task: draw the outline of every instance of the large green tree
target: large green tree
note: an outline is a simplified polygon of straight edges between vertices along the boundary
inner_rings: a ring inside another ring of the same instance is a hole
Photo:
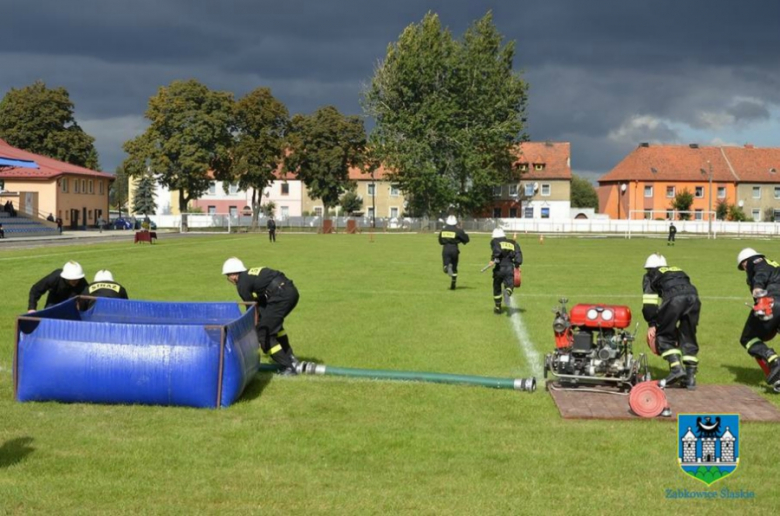
[[[594,210],[598,210],[599,204],[597,192],[591,183],[587,180],[575,174],[572,175],[571,190],[571,206],[575,208],[593,208]]]
[[[319,109],[310,116],[295,115],[292,119],[288,136],[290,154],[285,158],[285,168],[295,173],[306,186],[312,199],[322,199],[326,218],[329,208],[337,206],[343,192],[352,188],[354,184],[349,178],[349,168],[362,166],[365,153],[366,135],[362,120],[356,116],[344,116],[335,107],[327,106]]]
[[[283,162],[286,145],[285,138],[290,121],[287,107],[272,95],[270,88],[257,88],[235,103],[234,114],[234,148],[232,152],[233,164],[230,175],[231,182],[237,182],[241,190],[252,190],[253,227],[257,227],[257,220],[260,210],[260,197],[267,186],[276,178],[274,174]]]
[[[689,211],[694,201],[694,196],[686,187],[681,192],[677,193],[674,199],[670,203],[670,208],[679,212]],[[690,213],[679,213],[680,220],[690,220]]]
[[[134,195],[134,200],[132,209],[134,213],[140,213],[146,215],[152,215],[156,213],[155,192],[155,179],[151,173],[145,173],[139,177]]]
[[[67,90],[63,87],[48,89],[43,81],[37,81],[33,84],[20,89],[11,89],[0,102],[0,137],[11,145],[24,150],[95,170],[99,169],[98,154],[94,146],[95,139],[83,131],[74,118],[74,105],[71,101]]]
[[[113,181],[109,190],[109,204],[120,212],[120,217],[123,208],[128,200],[129,183],[127,174],[121,165],[115,169],[115,180]]]
[[[204,85],[195,80],[172,82],[169,86],[160,88],[155,96],[150,98],[145,116],[151,123],[144,133],[124,144],[124,149],[129,155],[123,166],[130,176],[138,177],[150,170],[155,174],[162,185],[178,192],[179,210],[186,213],[189,201],[200,197],[206,192],[212,179],[209,175],[210,170],[217,176],[228,177],[230,173],[230,151],[232,143],[233,94],[228,92],[211,91]]]
[[[376,69],[370,85],[364,93],[363,103],[366,113],[377,122],[368,143],[389,170],[391,177],[407,195],[409,212],[416,215],[437,213],[449,209],[464,213],[479,213],[493,198],[493,188],[518,179],[514,166],[516,145],[527,138],[524,133],[527,85],[513,69],[514,42],[503,43],[503,36],[496,30],[490,12],[468,28],[462,40],[455,40],[447,29],[442,28],[437,14],[428,13],[419,24],[412,24],[403,31],[397,42],[389,46],[384,60]]]

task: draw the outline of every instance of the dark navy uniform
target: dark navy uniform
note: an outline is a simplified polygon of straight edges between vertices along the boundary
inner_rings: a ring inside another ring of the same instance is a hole
[[[675,241],[677,229],[673,223],[671,223],[669,229],[668,234],[667,245],[671,245],[673,246]]]
[[[294,369],[297,362],[283,326],[285,317],[296,307],[299,299],[299,293],[293,282],[281,272],[267,267],[257,267],[239,273],[239,277],[236,286],[241,299],[248,302],[256,302],[259,308],[259,318],[256,329],[261,349],[266,353],[270,355],[273,360],[287,369]]]
[[[274,220],[275,219],[270,218],[267,222],[267,227],[269,234],[269,241],[275,242],[276,232],[276,224]]]
[[[514,269],[520,267],[523,262],[522,250],[516,241],[508,239],[505,237],[493,238],[491,241],[491,260],[494,264],[493,271],[493,296],[495,307],[494,312],[501,313],[502,293],[502,286],[505,305],[509,306],[510,300],[514,287]]]
[[[649,325],[656,327],[656,348],[659,355],[669,362],[671,371],[669,383],[680,379],[687,374],[688,387],[694,389],[698,358],[697,326],[699,321],[701,306],[697,290],[686,273],[677,267],[664,266],[655,268],[649,268],[643,278],[643,316]],[[685,366],[686,372],[682,372],[681,361]]]
[[[780,361],[776,352],[764,343],[774,338],[780,326],[780,287],[780,264],[774,261],[766,259],[763,255],[756,255],[747,259],[745,268],[747,275],[746,281],[752,292],[757,289],[765,290],[768,296],[774,300],[774,308],[772,312],[772,317],[768,320],[763,320],[751,311],[744,326],[740,340],[741,344],[751,356],[764,363],[767,369],[767,382],[774,385],[780,382]]]
[[[87,281],[83,278],[79,279],[75,286],[71,284],[66,280],[61,277],[62,269],[57,269],[31,286],[29,294],[28,310],[36,310],[38,301],[44,294],[48,293],[45,305],[45,308],[55,305],[61,302],[81,294],[88,285]]]
[[[446,224],[440,233],[438,238],[439,242],[443,247],[442,251],[443,271],[451,276],[451,284],[450,288],[455,290],[458,272],[459,252],[459,244],[466,244],[470,241],[469,237],[464,230],[454,225]]]

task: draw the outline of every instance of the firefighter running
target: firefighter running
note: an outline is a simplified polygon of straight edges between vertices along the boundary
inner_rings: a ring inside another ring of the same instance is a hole
[[[514,273],[516,268],[519,268],[523,261],[522,251],[516,241],[507,239],[503,229],[497,228],[492,231],[491,250],[491,263],[493,266],[493,288],[494,310],[494,314],[501,314],[502,310],[502,295],[507,308],[510,306],[510,298],[513,292],[514,286]]]
[[[246,268],[241,260],[234,257],[226,260],[223,265],[222,274],[227,276],[228,281],[236,286],[239,295],[243,301],[255,302],[259,311],[259,318],[256,328],[258,340],[262,351],[270,356],[278,364],[283,367],[281,375],[293,375],[297,373],[298,360],[294,355],[284,326],[284,320],[297,305],[299,298],[299,293],[293,282],[281,272],[267,267]]]
[[[451,277],[450,289],[455,291],[458,273],[459,249],[459,244],[466,244],[470,241],[469,237],[462,228],[457,227],[458,220],[454,215],[450,215],[446,220],[446,224],[440,233],[438,238],[439,242],[443,247],[442,251],[443,271]]]
[[[38,301],[44,294],[48,294],[45,304],[45,308],[55,305],[61,302],[79,295],[87,287],[88,283],[84,278],[85,274],[80,264],[73,261],[69,261],[64,265],[62,269],[56,269],[33,285],[30,290],[28,304],[28,312],[36,312]]]
[[[740,340],[741,344],[751,356],[755,358],[765,373],[767,383],[771,385],[775,392],[780,392],[780,360],[777,353],[765,343],[775,336],[780,326],[780,310],[772,309],[780,297],[780,264],[768,259],[762,254],[751,248],[745,248],[738,254],[737,263],[738,269],[746,272],[747,282],[754,300],[754,306],[747,318]]]
[[[690,390],[696,389],[695,377],[698,365],[698,354],[697,329],[701,306],[697,290],[686,273],[679,268],[668,266],[665,257],[659,254],[652,254],[647,259],[645,265],[646,272],[643,278],[643,315],[649,326],[648,335],[648,344],[655,340],[655,346],[651,345],[651,350],[669,362],[670,373],[662,382],[663,386],[672,384],[684,379],[685,386]]]

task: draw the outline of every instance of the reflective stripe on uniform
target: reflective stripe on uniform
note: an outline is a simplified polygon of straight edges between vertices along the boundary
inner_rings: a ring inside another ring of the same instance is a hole
[[[673,368],[681,366],[679,361],[673,361],[675,362],[670,362],[670,368]]]
[[[502,297],[502,295],[496,295],[498,296],[493,296],[494,300],[500,300]]]
[[[278,344],[270,349],[268,354],[271,355],[272,355],[282,350],[282,346],[279,344]]]
[[[750,348],[754,345],[760,343],[762,343],[761,339],[757,338],[753,338],[745,344],[743,345],[748,352]]]
[[[778,355],[774,354],[776,355],[774,355],[767,359],[767,363],[770,363],[778,359]]]
[[[657,294],[644,294],[643,297],[643,304],[660,305],[661,303],[661,299],[659,295]]]
[[[698,358],[694,356],[684,355],[682,357],[683,362],[688,363],[697,363],[699,362]]]
[[[682,352],[678,349],[671,349],[661,354],[661,357],[664,358],[671,355],[682,355]]]
[[[286,335],[286,330],[282,330],[278,332],[277,337],[282,337]]]

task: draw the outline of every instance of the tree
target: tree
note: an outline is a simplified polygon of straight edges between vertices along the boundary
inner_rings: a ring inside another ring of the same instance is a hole
[[[70,100],[68,91],[63,87],[48,89],[43,81],[37,81],[32,85],[19,89],[12,88],[0,102],[0,137],[11,145],[30,152],[50,157],[58,160],[96,170],[99,169],[98,154],[93,144],[95,139],[84,132],[74,119],[74,105]]]
[[[448,30],[442,28],[437,15],[428,12],[419,25],[412,24],[403,31],[397,42],[389,46],[385,59],[377,68],[363,99],[364,110],[377,121],[368,143],[391,173],[390,177],[406,195],[412,215],[429,215],[452,209],[461,213],[477,213],[493,200],[493,188],[520,179],[513,166],[517,144],[526,139],[524,132],[527,85],[513,70],[514,42],[502,45],[503,38],[494,26],[490,12],[467,29],[462,41],[455,41]]]
[[[285,168],[296,173],[298,178],[306,185],[312,198],[322,200],[326,217],[329,212],[328,208],[338,206],[340,195],[354,185],[349,178],[349,168],[362,166],[366,142],[366,135],[362,120],[356,116],[344,116],[335,107],[325,106],[309,116],[295,115],[291,122],[288,141],[290,153],[285,160]]]
[[[198,198],[206,192],[212,179],[209,175],[210,170],[215,176],[229,177],[231,164],[229,159],[232,142],[231,126],[232,120],[233,102],[232,93],[212,91],[195,80],[173,82],[167,87],[161,87],[156,95],[150,98],[145,117],[152,122],[144,133],[124,144],[124,149],[129,155],[123,165],[129,175],[134,177],[143,176],[149,167],[156,175],[160,184],[172,190],[178,190],[180,212],[186,212],[189,201]]]
[[[234,116],[235,143],[232,155],[233,159],[232,175],[236,178],[240,189],[246,191],[252,188],[252,228],[257,226],[260,198],[263,192],[275,178],[275,173],[283,162],[285,149],[285,138],[289,123],[289,114],[285,105],[273,97],[269,88],[258,88],[235,103]]]
[[[718,201],[716,207],[716,218],[719,220],[726,220],[728,216],[729,212],[729,204],[727,200],[723,199]]]
[[[693,203],[694,197],[692,193],[685,187],[682,192],[678,193],[670,203],[670,207],[678,212],[689,211]],[[679,213],[680,220],[688,220],[690,217],[690,213]]]
[[[115,171],[115,179],[112,183],[109,189],[109,205],[112,206],[119,211],[121,217],[121,212],[128,199],[128,192],[129,186],[128,181],[128,177],[123,167],[120,164]]]
[[[363,198],[353,191],[348,191],[343,195],[339,201],[339,205],[341,206],[343,212],[351,216],[353,213],[361,211],[363,204]]]
[[[591,183],[587,180],[575,174],[572,175],[571,190],[571,206],[575,208],[592,208],[598,211],[599,202],[597,192]]]
[[[744,213],[743,208],[737,205],[730,205],[729,208],[728,220],[733,221],[747,221],[748,219],[747,215]]]
[[[775,212],[774,208],[770,207],[769,207],[764,210],[764,221],[769,222],[775,222]]]
[[[141,213],[145,215],[155,214],[156,209],[155,195],[155,178],[149,171],[138,178],[132,209],[134,213]]]
[[[267,203],[262,205],[260,208],[263,214],[267,217],[273,217],[275,212],[276,204],[272,201],[268,201]]]

